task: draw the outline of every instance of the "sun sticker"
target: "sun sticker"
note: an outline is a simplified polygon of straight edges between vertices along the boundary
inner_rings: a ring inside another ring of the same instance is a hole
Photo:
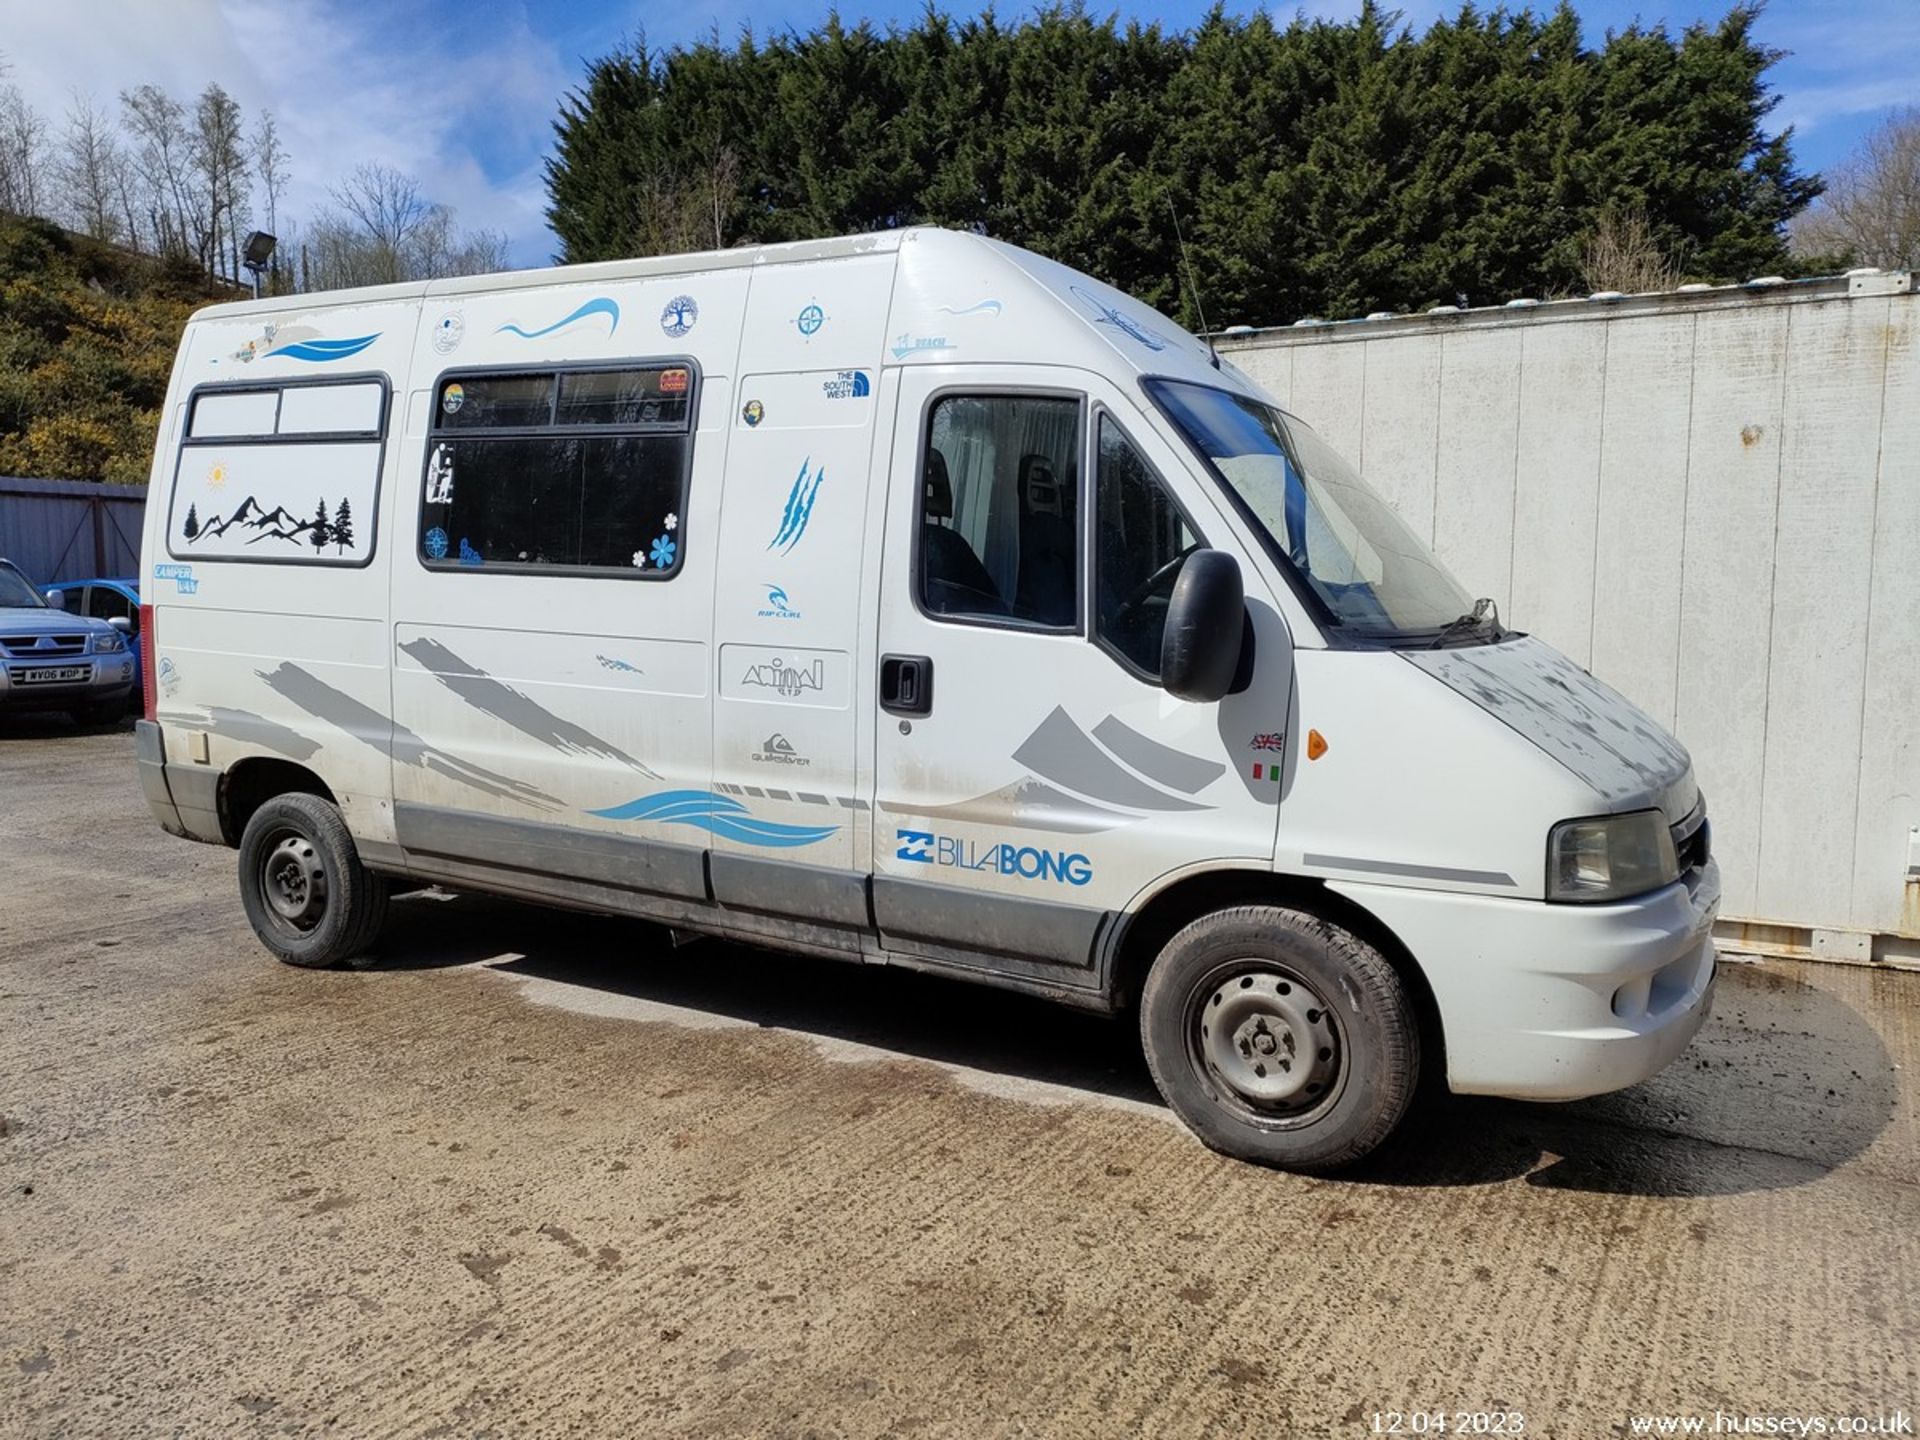
[[[218,490],[224,488],[228,478],[228,471],[224,463],[216,462],[207,471],[206,482],[209,487]]]

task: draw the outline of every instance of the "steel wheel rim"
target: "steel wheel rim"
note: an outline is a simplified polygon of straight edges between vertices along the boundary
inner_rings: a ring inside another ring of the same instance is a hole
[[[1340,1020],[1313,985],[1285,965],[1249,957],[1218,967],[1192,988],[1186,1021],[1189,1060],[1200,1079],[1224,1107],[1242,1119],[1266,1128],[1296,1128],[1316,1121],[1338,1100],[1348,1075],[1348,1047]]]
[[[300,937],[311,933],[324,919],[329,897],[325,866],[313,842],[297,832],[287,831],[275,836],[260,865],[259,891],[266,904],[266,912],[276,926]]]

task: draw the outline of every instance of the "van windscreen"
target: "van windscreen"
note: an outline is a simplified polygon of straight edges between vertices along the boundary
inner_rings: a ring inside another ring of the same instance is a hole
[[[1152,380],[1146,386],[1247,519],[1257,526],[1272,556],[1304,581],[1329,635],[1372,644],[1423,643],[1453,630],[1472,608],[1468,595],[1427,547],[1342,457],[1305,424],[1251,397],[1189,382]]]

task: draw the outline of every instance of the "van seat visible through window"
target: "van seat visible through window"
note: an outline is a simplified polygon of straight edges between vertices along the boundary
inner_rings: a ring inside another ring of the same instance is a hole
[[[929,449],[924,469],[922,549],[923,598],[928,608],[938,613],[1007,614],[1007,608],[989,572],[966,538],[946,523],[954,518],[953,492],[946,459],[938,449]]]

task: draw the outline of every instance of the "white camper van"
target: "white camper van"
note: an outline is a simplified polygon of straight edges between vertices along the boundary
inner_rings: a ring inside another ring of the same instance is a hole
[[[1058,263],[979,237],[924,229],[804,244],[583,266],[211,307],[186,328],[161,428],[144,539],[147,708],[137,742],[143,790],[167,831],[238,848],[241,901],[265,946],[294,965],[332,965],[372,946],[394,883],[493,892],[838,958],[940,971],[1107,1012],[1137,1007],[1147,1059],[1168,1103],[1210,1146],[1257,1161],[1321,1170],[1365,1155],[1399,1122],[1423,1072],[1459,1092],[1568,1099],[1635,1084],[1674,1059],[1703,1021],[1712,988],[1718,878],[1688,754],[1660,728],[1551,648],[1501,627],[1316,435],[1166,318]]]

